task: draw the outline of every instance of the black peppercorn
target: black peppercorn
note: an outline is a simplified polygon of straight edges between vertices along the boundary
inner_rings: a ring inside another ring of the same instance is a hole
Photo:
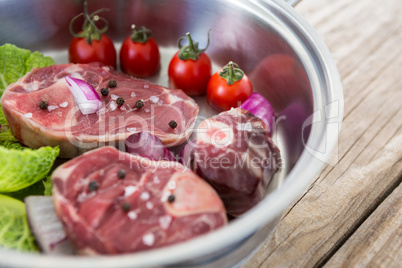
[[[42,100],[43,101],[40,101],[39,105],[40,109],[42,109],[43,110],[48,108],[48,103],[47,102]]]
[[[126,171],[124,169],[120,169],[117,174],[117,176],[120,180],[121,179],[125,178],[126,174]]]
[[[177,127],[177,123],[173,120],[172,119],[169,123],[169,126],[173,129],[175,129]]]
[[[171,193],[168,197],[168,199],[167,199],[169,203],[171,203],[175,201],[175,196],[172,194]]]
[[[142,108],[144,106],[144,102],[141,100],[137,100],[135,104],[135,108]]]
[[[125,100],[121,97],[117,98],[116,102],[118,106],[122,106],[124,104]]]
[[[115,80],[111,80],[108,82],[108,86],[111,88],[115,88],[117,86],[117,82]]]
[[[109,94],[109,90],[107,88],[103,88],[101,89],[101,93],[103,96],[107,96]]]
[[[123,202],[121,206],[122,211],[127,212],[131,209],[131,207],[130,203],[126,202]]]
[[[88,190],[92,192],[92,191],[96,191],[99,187],[99,185],[97,181],[91,180],[93,181],[90,181],[88,188]]]

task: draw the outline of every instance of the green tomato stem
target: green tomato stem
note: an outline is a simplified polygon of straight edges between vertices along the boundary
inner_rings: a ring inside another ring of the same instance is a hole
[[[238,64],[235,63],[231,61],[226,65],[225,65],[220,73],[220,76],[224,79],[226,80],[228,85],[231,85],[236,82],[241,80],[244,76],[244,72],[239,68]]]
[[[97,40],[98,42],[101,38],[103,33],[107,31],[109,25],[107,20],[97,15],[102,12],[109,10],[107,9],[100,9],[90,14],[88,12],[87,1],[84,1],[84,12],[76,16],[70,21],[69,30],[72,36],[79,38],[85,38],[88,44],[91,44],[92,40]],[[84,22],[82,26],[82,31],[79,33],[75,33],[73,30],[73,25],[77,18],[81,16],[85,17],[84,18]],[[95,24],[99,21],[103,21],[105,25],[101,30]]]
[[[199,43],[198,42],[194,42],[189,32],[184,37],[180,37],[178,40],[178,44],[179,50],[178,56],[180,60],[186,60],[191,59],[197,61],[200,54],[204,52],[209,46],[210,40],[209,29],[208,34],[208,41],[206,46],[203,50],[198,47]],[[184,39],[188,39],[189,44],[187,46],[183,46],[180,42]]]
[[[139,28],[135,28],[137,27],[134,24],[130,27],[134,30],[133,31],[131,35],[131,39],[133,42],[146,43],[151,36],[152,35],[152,31],[143,26]]]

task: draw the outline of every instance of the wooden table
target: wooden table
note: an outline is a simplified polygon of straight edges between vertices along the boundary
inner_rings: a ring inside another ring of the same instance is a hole
[[[277,228],[267,239],[258,252],[248,259],[241,267],[314,267],[318,266],[331,267],[402,267],[402,108],[402,0],[304,0],[295,8],[319,33],[329,48],[338,67],[344,85],[345,110],[338,148],[338,163],[334,166],[327,166],[315,180],[309,189],[288,209]]]

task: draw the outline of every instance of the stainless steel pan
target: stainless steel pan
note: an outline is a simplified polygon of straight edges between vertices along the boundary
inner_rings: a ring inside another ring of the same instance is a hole
[[[218,0],[144,0],[118,1],[96,0],[88,2],[90,11],[107,6],[111,10],[103,15],[111,22],[108,34],[115,42],[117,50],[122,40],[130,31],[130,24],[144,25],[153,30],[153,35],[161,47],[162,63],[160,72],[149,80],[167,86],[167,65],[176,48],[176,39],[189,31],[195,39],[200,41],[200,47],[206,44],[207,31],[211,28],[211,45],[207,51],[214,63],[214,71],[231,60],[239,64],[251,78],[256,90],[269,97],[264,66],[264,59],[278,53],[288,55],[302,66],[301,77],[308,78],[298,80],[290,93],[285,86],[278,89],[274,99],[270,99],[280,119],[278,123],[274,140],[282,150],[284,166],[270,184],[265,199],[249,212],[217,231],[181,244],[155,250],[127,255],[86,257],[82,256],[48,256],[0,249],[0,266],[11,267],[121,267],[178,266],[228,267],[237,265],[256,249],[274,229],[285,209],[304,192],[329,158],[329,153],[337,144],[338,133],[343,114],[343,99],[342,86],[336,67],[326,46],[311,26],[287,3],[282,0],[234,0],[230,1]],[[17,1],[3,0],[0,4],[0,44],[11,43],[52,56],[59,63],[67,62],[67,48],[71,37],[68,31],[68,25],[71,18],[82,11],[82,1],[64,0],[21,0]],[[201,107],[201,115],[209,116],[215,113],[206,103],[204,98],[196,98]],[[291,4],[298,2],[289,0]]]

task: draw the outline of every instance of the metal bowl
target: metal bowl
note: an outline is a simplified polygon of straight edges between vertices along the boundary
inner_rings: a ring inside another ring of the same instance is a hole
[[[161,70],[149,80],[168,86],[167,66],[175,51],[177,38],[190,31],[195,40],[200,40],[200,48],[207,44],[207,32],[211,28],[211,44],[207,51],[213,62],[213,70],[217,70],[231,60],[239,64],[250,77],[256,91],[260,92],[272,102],[278,116],[275,132],[274,141],[282,151],[283,167],[270,183],[265,199],[244,215],[230,222],[228,226],[208,234],[177,245],[139,253],[109,256],[50,256],[0,249],[0,266],[13,267],[120,267],[177,266],[227,267],[237,265],[256,249],[274,229],[283,213],[308,187],[329,158],[331,150],[336,145],[340,125],[343,115],[343,97],[341,81],[336,67],[326,46],[310,25],[288,4],[280,0],[231,1],[217,0],[152,0],[112,1],[101,0],[87,2],[90,11],[105,7],[111,9],[102,15],[111,23],[107,33],[115,42],[117,51],[124,37],[130,33],[130,24],[144,25],[153,30],[153,36],[161,47]],[[81,1],[62,0],[58,1],[46,0],[31,1],[27,0],[13,1],[0,1],[0,43],[12,43],[18,46],[39,51],[54,58],[57,63],[67,63],[67,47],[71,38],[68,28],[71,18],[82,11]],[[281,54],[291,58],[299,68],[297,79],[290,84],[287,79],[278,77],[274,87],[268,79],[270,71],[281,67],[267,69],[266,59],[276,54]],[[201,107],[201,115],[207,117],[216,113],[206,104],[205,97],[197,97],[197,101]]]

